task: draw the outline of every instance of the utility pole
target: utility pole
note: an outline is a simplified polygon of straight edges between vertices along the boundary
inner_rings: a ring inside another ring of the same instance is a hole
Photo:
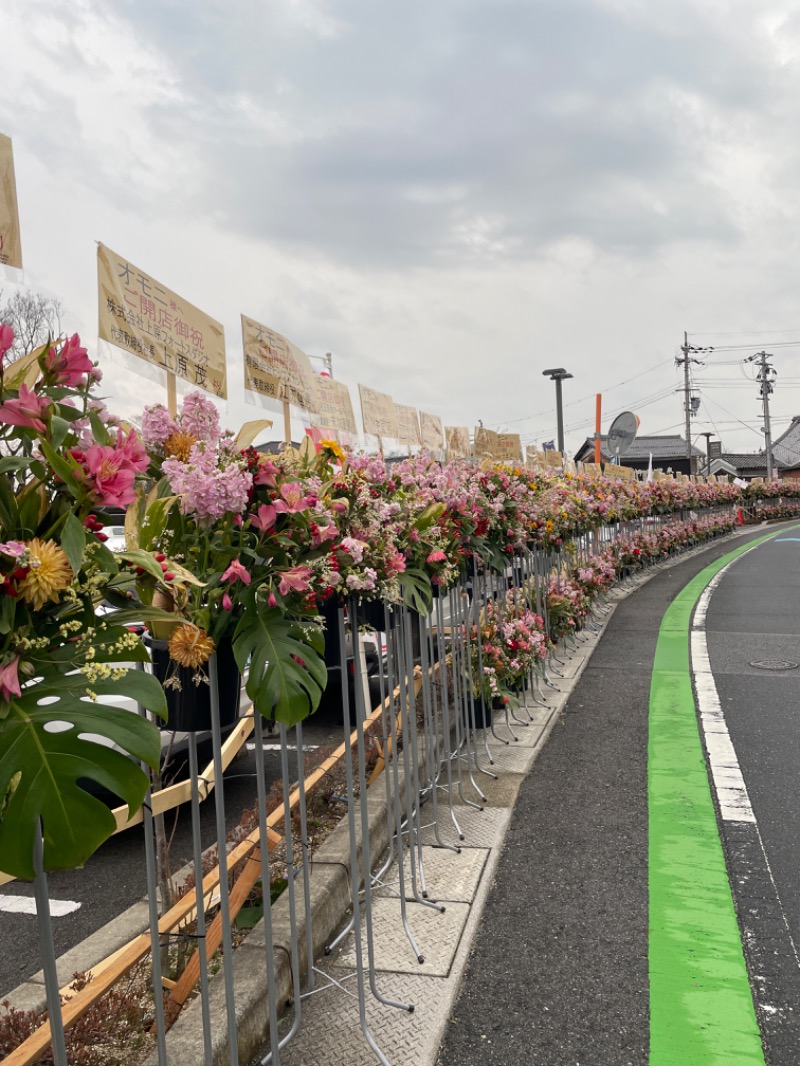
[[[760,384],[760,394],[762,399],[763,409],[765,443],[767,476],[768,480],[772,480],[774,476],[769,405],[769,397],[773,391],[773,386],[777,376],[776,371],[766,360],[773,356],[763,351],[749,358],[753,360],[760,360],[758,373],[756,379]]]
[[[683,365],[684,373],[684,388],[675,391],[684,391],[684,408],[685,420],[686,452],[689,474],[691,475],[693,462],[691,432],[691,417],[695,411],[691,395],[690,374],[690,364],[694,363],[699,366],[703,365],[702,361],[691,357],[690,353],[713,351],[713,347],[705,347],[689,346],[688,341],[688,333],[684,331],[684,342],[681,347],[682,357],[676,357],[676,365]],[[699,398],[696,403],[699,407]]]

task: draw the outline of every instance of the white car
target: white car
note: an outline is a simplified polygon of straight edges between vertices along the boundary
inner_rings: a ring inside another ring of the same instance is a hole
[[[104,527],[103,531],[107,537],[106,546],[113,551],[124,551],[126,548],[126,542],[124,526],[118,525]]]

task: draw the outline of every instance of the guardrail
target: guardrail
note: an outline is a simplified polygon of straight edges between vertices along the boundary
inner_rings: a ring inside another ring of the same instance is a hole
[[[52,1044],[56,1064],[67,1064],[64,1031],[101,1000],[117,980],[150,954],[154,1049],[148,1062],[168,1063],[167,1030],[196,991],[196,1028],[203,1029],[205,1062],[216,1061],[210,1013],[211,987],[224,986],[223,1036],[231,1064],[240,1061],[231,923],[259,879],[266,899],[275,849],[285,847],[293,1016],[288,1032],[279,1033],[282,1005],[270,906],[266,906],[260,934],[264,945],[266,1012],[259,1032],[250,1032],[240,1052],[250,1057],[259,1040],[270,1042],[263,1061],[279,1064],[282,1051],[301,1027],[303,998],[314,990],[313,914],[310,906],[312,857],[309,852],[306,798],[334,767],[345,766],[351,930],[355,934],[355,969],[351,993],[358,996],[363,1036],[380,1062],[389,1065],[367,1026],[365,1005],[369,995],[402,1010],[414,1005],[393,1002],[377,992],[372,944],[372,890],[393,863],[398,869],[400,914],[397,916],[415,956],[425,957],[406,920],[406,905],[439,908],[428,898],[422,848],[422,803],[430,803],[438,846],[457,851],[464,837],[454,800],[481,810],[486,800],[479,784],[482,775],[495,778],[487,738],[492,734],[509,744],[531,720],[529,706],[545,704],[550,671],[558,669],[558,646],[576,642],[582,629],[596,626],[596,611],[603,610],[604,589],[585,590],[584,601],[567,625],[557,612],[576,589],[575,576],[605,558],[628,560],[617,568],[617,581],[629,581],[647,565],[704,536],[729,531],[736,520],[729,509],[683,522],[666,519],[620,523],[577,538],[557,553],[529,552],[510,559],[505,573],[465,573],[458,584],[434,601],[431,613],[425,618],[404,606],[381,604],[387,644],[386,667],[380,672],[381,702],[373,711],[366,706],[364,689],[357,683],[352,709],[347,684],[342,685],[343,744],[313,772],[305,774],[301,722],[295,728],[296,768],[290,773],[291,750],[286,726],[280,726],[283,803],[268,816],[261,719],[245,716],[223,746],[217,724],[213,731],[213,760],[201,776],[190,745],[191,780],[147,797],[141,815],[147,852],[150,929],[92,968],[89,982],[60,1008],[55,967],[45,964],[50,1019],[5,1059],[9,1066],[32,1066]],[[504,703],[494,716],[488,708],[485,691],[476,700],[471,686],[490,666],[494,652],[485,633],[494,619],[495,634],[510,620],[515,594],[541,619],[547,657],[531,659],[522,682],[528,698]],[[195,888],[159,916],[156,897],[152,817],[177,802],[191,802]],[[259,826],[226,853],[223,791],[215,787],[237,747],[253,734],[255,739]],[[200,800],[213,793],[221,865],[204,875],[197,820]],[[170,980],[162,972],[159,950],[176,936],[190,935],[198,942],[183,972]],[[381,792],[389,848],[379,863],[372,861],[367,797]],[[377,740],[379,763],[368,775],[365,741],[371,736]],[[345,649],[345,611],[337,613],[340,648]],[[358,625],[351,626],[356,662],[361,642]],[[45,874],[40,874],[37,899],[47,900]],[[221,951],[221,974],[211,978],[212,960]],[[357,618],[357,603],[349,603],[349,619]],[[467,781],[477,802],[463,793]],[[46,941],[47,915],[40,915]],[[300,922],[301,909],[312,921]]]

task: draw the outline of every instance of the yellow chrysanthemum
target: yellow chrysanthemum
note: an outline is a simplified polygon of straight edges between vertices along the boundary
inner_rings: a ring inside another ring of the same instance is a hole
[[[168,649],[170,657],[181,666],[196,669],[207,661],[215,649],[214,641],[205,631],[192,623],[187,622],[180,625],[175,628],[169,640]]]
[[[341,463],[346,459],[345,453],[336,440],[324,439],[320,441],[320,448],[327,450],[335,456]]]
[[[20,584],[19,591],[24,601],[32,605],[35,610],[39,610],[49,601],[58,602],[60,594],[71,584],[73,573],[65,553],[54,541],[35,538],[25,544],[29,554],[29,572]]]
[[[191,434],[182,430],[178,430],[165,440],[164,447],[166,455],[184,462],[188,461],[192,446],[197,443],[197,438]]]

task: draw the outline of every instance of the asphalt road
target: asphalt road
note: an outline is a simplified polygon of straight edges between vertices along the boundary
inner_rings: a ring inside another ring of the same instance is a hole
[[[793,528],[746,554],[729,570],[711,599],[706,624],[710,661],[720,701],[756,819],[755,826],[723,826],[724,839],[751,977],[757,975],[753,988],[769,1064],[793,1066],[800,1061],[800,967],[796,950],[800,939],[800,689],[800,530]]]
[[[523,785],[467,973],[440,1050],[440,1066],[529,1066],[646,1066],[650,1056],[648,949],[648,711],[652,667],[661,618],[678,591],[708,564],[764,530],[734,541],[728,540],[660,574],[620,604],[533,771]],[[723,834],[737,909],[746,931],[746,955],[770,1065],[789,1066],[800,1061],[796,1014],[800,1015],[800,976],[791,938],[800,928],[800,886],[798,882],[800,791],[798,787],[800,668],[771,673],[748,664],[767,657],[800,663],[800,612],[797,607],[800,578],[800,541],[776,541],[745,555],[726,574],[712,597],[707,626],[712,667],[763,839],[763,848],[753,827],[733,827]],[[701,1066],[722,1065],[712,1054]]]
[[[56,955],[60,955],[112,920],[134,903],[146,897],[146,874],[143,829],[139,826],[118,834],[106,842],[82,869],[48,874],[48,891],[50,900],[78,902],[80,907],[68,914],[52,918]],[[33,897],[33,884],[16,881],[0,888],[0,1001],[15,987],[41,968],[38,945],[36,914],[10,913],[2,910],[2,898],[15,895]],[[224,780],[224,798],[228,830],[238,824],[243,811],[253,808],[256,802],[255,757],[251,749],[231,763]],[[304,722],[304,746],[337,746],[344,739],[340,715],[335,708],[323,709]],[[171,818],[178,818],[171,849],[171,866],[176,871],[192,860],[190,808],[187,804],[167,816],[168,832],[172,827]],[[201,806],[201,835],[203,848],[216,842],[215,812],[213,794]],[[265,738],[267,786],[280,778],[280,755],[275,749],[277,737]],[[294,743],[292,730],[288,742]]]

